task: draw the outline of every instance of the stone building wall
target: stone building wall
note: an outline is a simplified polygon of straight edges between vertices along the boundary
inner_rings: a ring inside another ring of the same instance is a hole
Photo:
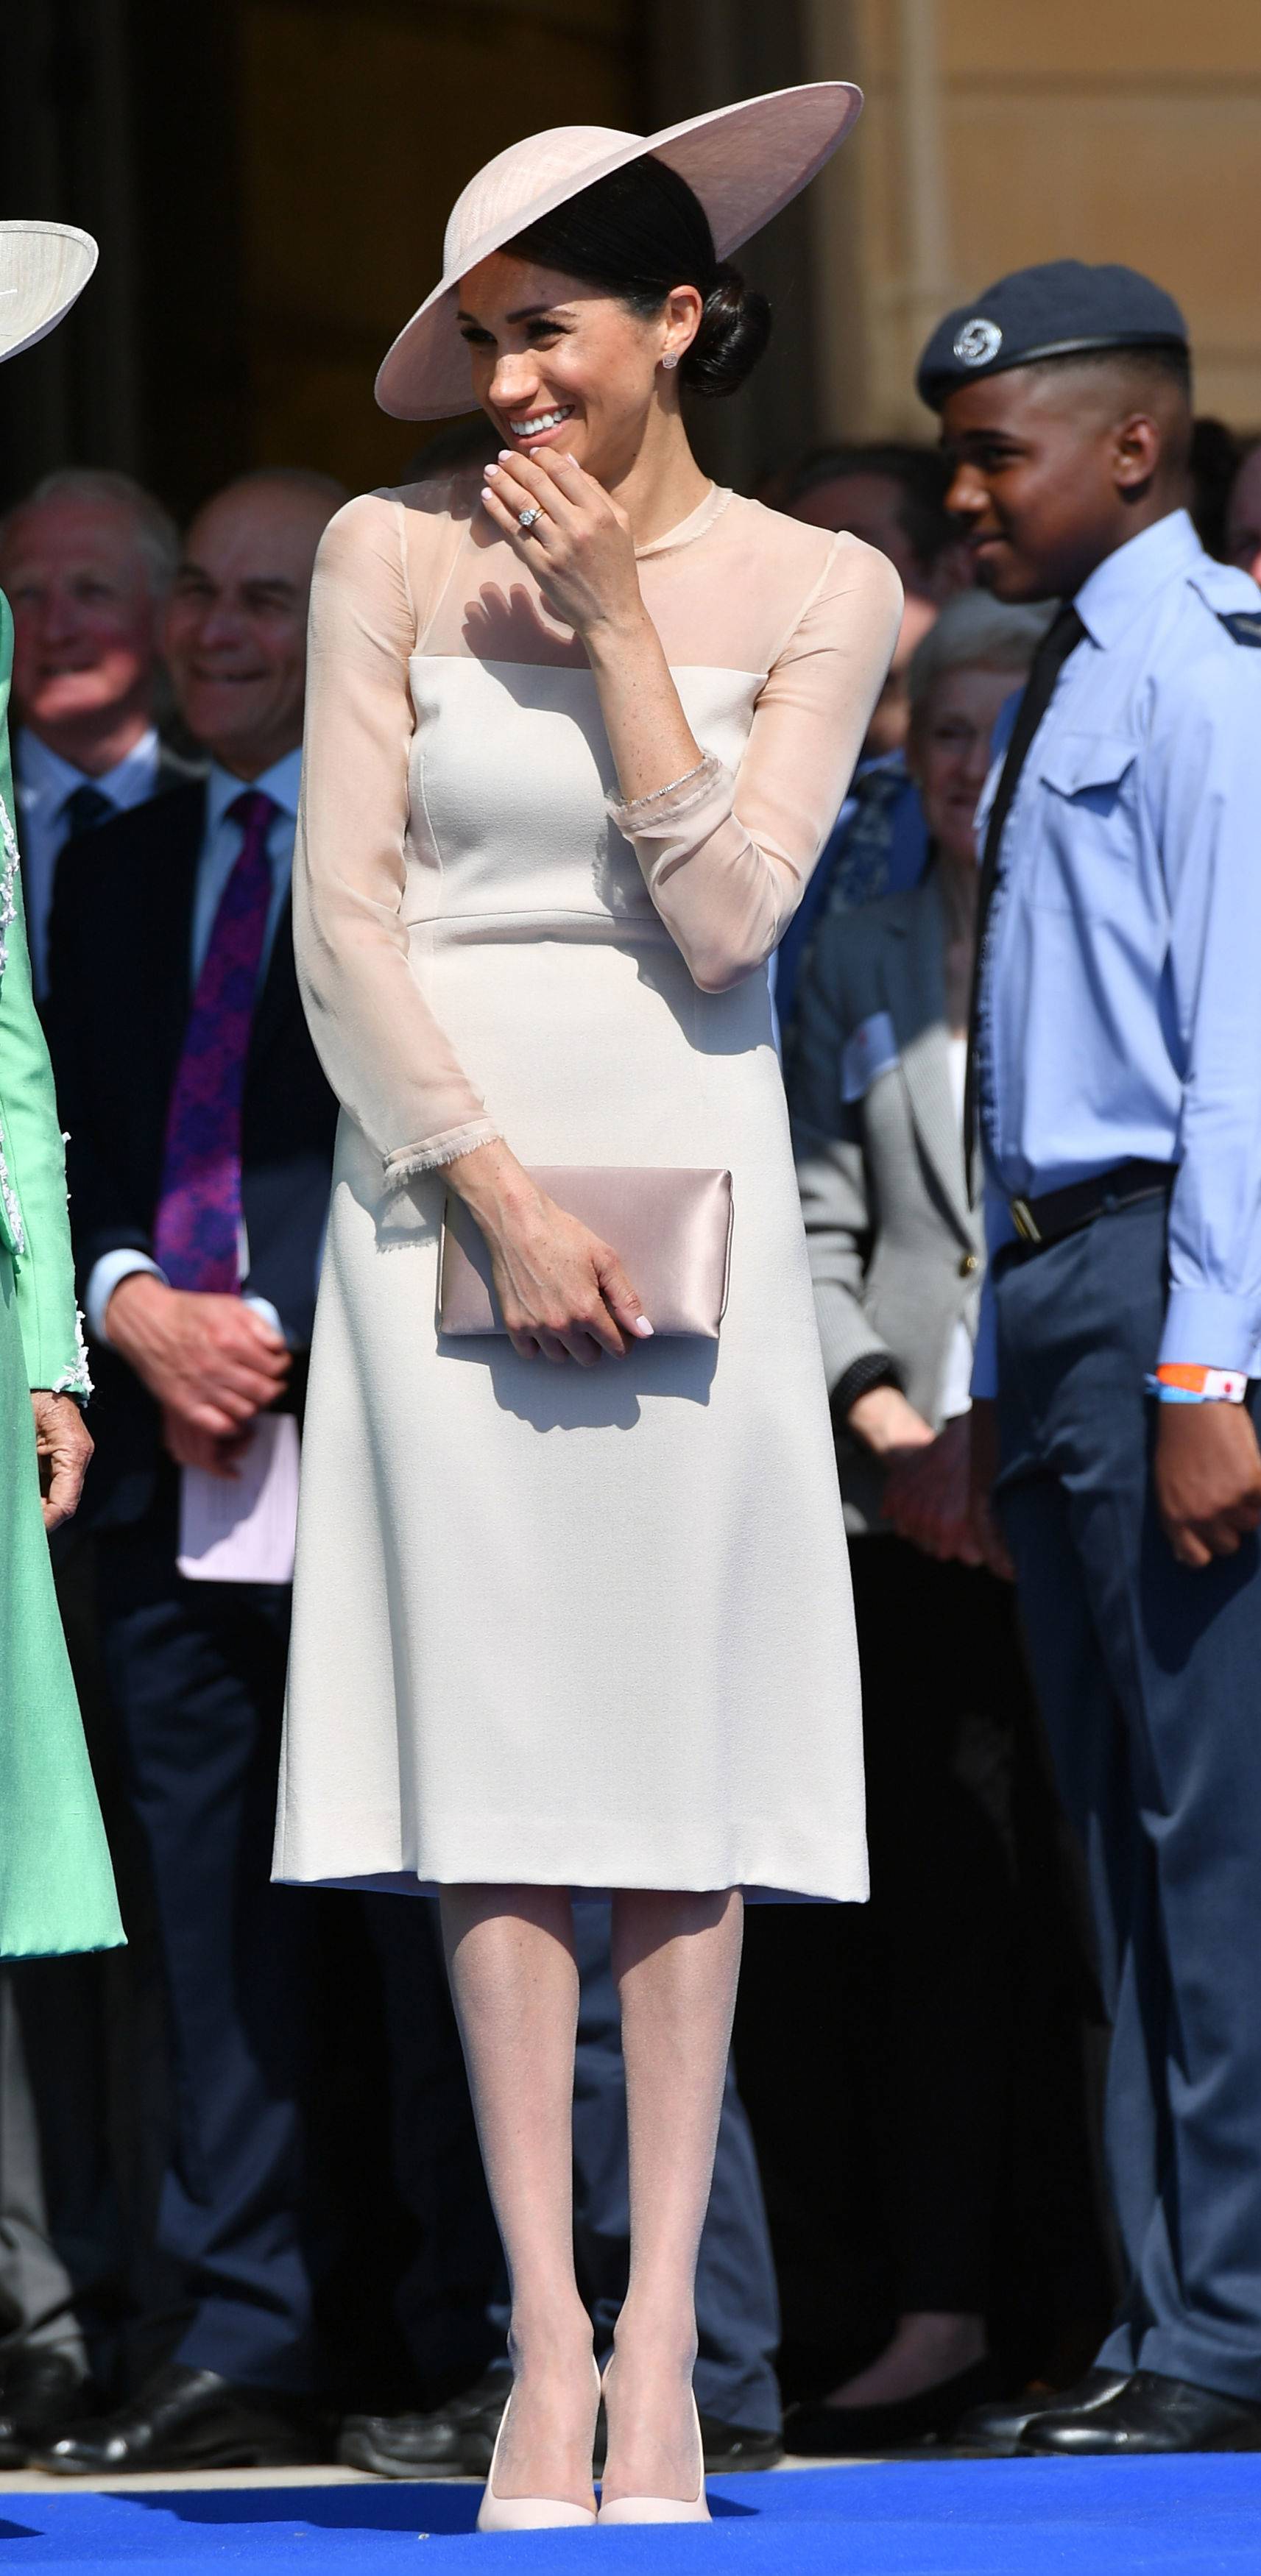
[[[1007,269],[1047,258],[1117,259],[1148,270],[1172,290],[1187,311],[1198,355],[1198,406],[1241,426],[1261,426],[1261,305],[1254,248],[1261,239],[1261,4],[1253,0],[921,0],[806,0],[803,60],[808,74],[856,77],[868,96],[857,135],[815,193],[820,294],[826,307],[847,314],[847,328],[823,342],[820,410],[830,426],[868,434],[927,429],[910,385],[915,353],[944,303],[965,299]]]
[[[635,128],[645,104],[633,0],[392,0],[240,0],[242,152],[245,202],[244,304],[255,453],[276,462],[300,455],[360,486],[387,481],[400,472],[425,432],[384,418],[372,401],[373,376],[389,342],[441,272],[443,227],[451,203],[477,166],[536,124],[593,123]]]
[[[647,129],[730,99],[816,75],[857,79],[869,100],[855,136],[812,190],[752,244],[746,264],[776,308],[773,352],[739,398],[698,411],[698,447],[709,469],[747,488],[821,436],[931,432],[910,384],[915,353],[940,310],[1015,264],[1067,253],[1147,267],[1184,301],[1199,350],[1199,405],[1242,427],[1261,426],[1261,0],[565,0],[121,0],[24,0],[6,16],[0,131],[10,210],[83,222],[102,240],[102,265],[82,306],[44,347],[0,371],[0,500],[53,464],[80,459],[130,468],[182,510],[248,462],[306,460],[363,487],[399,474],[419,435],[375,412],[371,381],[387,343],[439,272],[445,211],[474,168],[525,130],[572,121]]]

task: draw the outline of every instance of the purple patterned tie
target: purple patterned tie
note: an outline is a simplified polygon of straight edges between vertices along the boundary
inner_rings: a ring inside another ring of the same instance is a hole
[[[162,1178],[154,1229],[154,1257],[173,1287],[234,1294],[240,1288],[239,1249],[241,1226],[241,1110],[247,1052],[272,887],[266,835],[279,806],[261,790],[246,790],[225,809],[228,817],[242,826],[242,844],[218,907],[195,991],[169,1107]]]

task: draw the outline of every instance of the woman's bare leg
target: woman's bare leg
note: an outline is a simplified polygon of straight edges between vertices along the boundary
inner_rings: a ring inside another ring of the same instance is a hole
[[[744,1905],[739,1891],[698,1894],[631,1891],[616,1895],[613,1910],[613,1962],[621,1999],[629,2126],[631,2254],[628,2292],[617,2327],[608,2390],[609,2447],[602,2492],[607,2501],[632,2493],[692,2500],[698,2475],[690,2393],[696,2352],[694,2285],[699,2242],[709,2196],[738,1979]]]
[[[504,2497],[541,2496],[591,2507],[593,2442],[596,2408],[591,2325],[577,2292],[573,2260],[572,2123],[578,1988],[570,1898],[566,1890],[532,1887],[445,1887],[441,1893],[442,1928],[453,1997],[461,2033],[489,2191],[505,2249],[512,2302],[509,2344],[514,2370],[513,2401],[496,2474],[496,2492]]]

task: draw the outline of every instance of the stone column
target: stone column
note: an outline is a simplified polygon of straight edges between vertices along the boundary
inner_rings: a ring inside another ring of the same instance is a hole
[[[926,424],[913,392],[912,373],[919,347],[952,293],[950,208],[944,149],[939,0],[806,0],[806,76],[855,78],[867,102],[857,132],[812,190],[821,414],[830,435],[862,438],[900,432],[924,436]]]
[[[821,435],[818,354],[820,319],[815,279],[815,229],[807,194],[733,256],[749,277],[771,300],[774,322],[771,346],[745,390],[733,397],[694,406],[692,422],[695,447],[708,472],[741,490],[752,491],[777,469],[788,466]],[[646,29],[647,120],[651,130],[722,104],[791,85],[812,76],[806,63],[805,16],[810,0],[766,0],[744,7],[734,0],[651,0]]]

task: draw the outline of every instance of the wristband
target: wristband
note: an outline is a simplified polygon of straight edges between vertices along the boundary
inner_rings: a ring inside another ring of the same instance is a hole
[[[1145,1380],[1146,1390],[1163,1402],[1180,1403],[1224,1402],[1239,1404],[1245,1400],[1248,1381],[1244,1371],[1215,1369],[1197,1364],[1167,1362],[1160,1364],[1156,1372]]]

